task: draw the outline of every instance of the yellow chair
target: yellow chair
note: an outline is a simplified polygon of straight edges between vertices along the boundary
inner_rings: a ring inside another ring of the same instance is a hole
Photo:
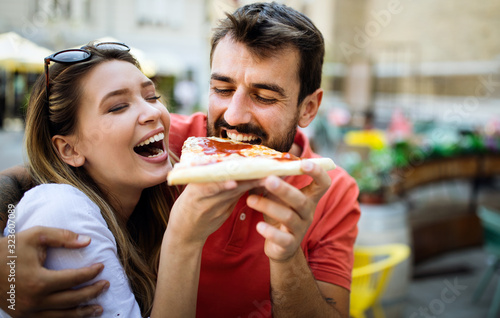
[[[354,251],[354,265],[352,275],[352,279],[350,301],[350,316],[357,318],[364,318],[366,310],[373,307],[375,316],[384,317],[383,312],[377,305],[382,292],[386,286],[391,273],[394,267],[408,258],[410,254],[410,248],[404,244],[387,244],[389,245],[371,246],[355,246]]]

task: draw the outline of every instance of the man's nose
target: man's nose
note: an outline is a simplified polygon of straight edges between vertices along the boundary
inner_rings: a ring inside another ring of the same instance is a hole
[[[232,126],[236,126],[249,123],[251,120],[252,115],[251,110],[252,105],[250,97],[242,91],[236,90],[232,96],[230,101],[224,114],[224,118],[228,124]]]

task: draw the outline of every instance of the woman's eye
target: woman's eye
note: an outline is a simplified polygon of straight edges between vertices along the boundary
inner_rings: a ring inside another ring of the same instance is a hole
[[[151,101],[155,101],[160,99],[162,97],[160,96],[152,96],[154,97],[150,97],[146,98],[146,100]]]
[[[109,111],[110,113],[117,112],[126,108],[127,106],[128,108],[128,104],[123,104],[121,105],[113,106],[113,107],[109,109]]]

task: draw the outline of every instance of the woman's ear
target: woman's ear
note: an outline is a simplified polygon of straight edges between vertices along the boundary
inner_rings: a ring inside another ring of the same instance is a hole
[[[85,157],[78,150],[75,146],[75,136],[66,136],[56,135],[52,137],[52,142],[56,149],[59,155],[64,162],[74,167],[78,167],[82,166],[85,162]]]
[[[299,115],[298,125],[302,128],[304,128],[308,126],[316,116],[322,100],[323,94],[323,89],[319,88],[316,91],[306,97],[302,103]]]

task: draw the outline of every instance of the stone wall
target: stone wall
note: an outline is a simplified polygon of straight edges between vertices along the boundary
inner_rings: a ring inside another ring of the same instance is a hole
[[[374,65],[374,89],[387,93],[431,94],[444,95],[473,95],[477,80],[482,76],[498,78],[500,74],[500,38],[497,34],[500,27],[500,0],[469,1],[465,0],[443,0],[439,1],[427,0],[336,0],[334,28],[335,43],[332,61],[346,66],[360,60],[367,60]],[[342,90],[344,81],[335,80],[333,90]],[[338,78],[343,78],[346,74],[334,74]]]

